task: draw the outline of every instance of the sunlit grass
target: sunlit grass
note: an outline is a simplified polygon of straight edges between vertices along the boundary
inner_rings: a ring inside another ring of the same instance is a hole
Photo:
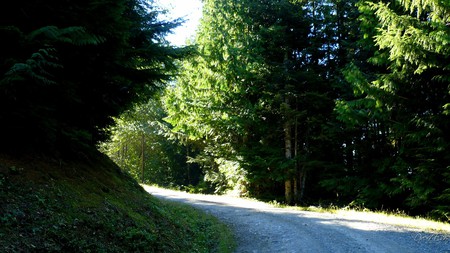
[[[234,238],[230,228],[213,216],[200,211],[197,209],[186,204],[161,199],[159,200],[169,213],[171,217],[174,217],[174,223],[178,223],[182,227],[189,227],[190,232],[194,233],[196,235],[190,243],[195,245],[196,252],[208,252],[229,253],[233,252],[235,245]]]
[[[448,223],[441,222],[422,217],[411,217],[401,213],[397,213],[386,211],[380,211],[376,212],[364,210],[362,211],[349,209],[347,210],[343,209],[339,209],[333,212],[341,216],[346,217],[353,219],[361,219],[361,220],[378,222],[386,224],[402,226],[410,228],[424,230],[430,232],[436,232],[450,234],[450,224]]]
[[[335,206],[324,207],[318,206],[288,206],[282,203],[276,201],[262,202],[252,198],[239,198],[235,196],[227,196],[237,207],[241,201],[249,201],[254,202],[253,207],[268,208],[278,208],[295,211],[302,211],[318,213],[328,213],[336,216],[336,218],[342,219],[366,221],[404,227],[409,229],[435,233],[444,233],[450,235],[450,224],[448,223],[436,221],[429,218],[421,217],[412,217],[407,215],[403,212],[397,211],[398,212],[390,211],[373,211],[363,208],[348,208],[350,207],[343,208]],[[201,194],[195,194],[198,196]]]
[[[335,214],[340,218],[374,222],[404,227],[429,232],[445,233],[450,235],[450,224],[448,223],[436,221],[429,218],[421,217],[411,217],[402,212],[384,211],[372,211],[363,208],[359,209],[347,208],[341,208],[334,206],[326,207],[306,206],[308,207],[296,206],[288,206],[273,200],[270,204],[275,207],[293,210],[313,212]]]

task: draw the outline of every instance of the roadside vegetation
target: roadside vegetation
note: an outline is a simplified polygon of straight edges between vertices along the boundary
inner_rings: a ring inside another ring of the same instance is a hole
[[[345,218],[349,218],[357,220],[379,222],[384,224],[388,224],[419,229],[422,231],[442,233],[450,237],[450,224],[447,222],[438,221],[432,218],[434,217],[412,216],[408,215],[403,211],[399,210],[395,211],[385,210],[372,210],[362,207],[340,207],[331,205],[327,207],[323,206],[291,206],[275,201],[267,202],[274,207],[291,210],[335,214]]]
[[[232,252],[234,243],[229,229],[215,218],[185,205],[163,202],[149,195],[131,177],[124,173],[106,157],[102,156],[82,162],[64,162],[40,157],[16,159],[0,156],[0,247],[3,252]]]
[[[415,228],[419,229],[423,231],[432,232],[443,233],[450,237],[450,223],[437,221],[429,217],[421,217],[419,216],[415,217],[409,216],[401,212],[381,211],[360,210],[354,209],[337,209],[335,213],[343,216],[349,218],[359,219],[369,221],[373,221],[388,224],[402,226],[410,228]]]
[[[264,202],[255,198],[241,197],[231,194],[226,194],[222,196],[226,196],[236,199],[236,204],[243,200],[253,202],[255,207],[258,206],[264,206],[278,208],[287,210],[317,213],[322,213],[335,214],[337,219],[346,219],[373,222],[415,229],[421,232],[427,232],[440,234],[440,237],[450,238],[450,224],[446,222],[437,221],[431,217],[417,216],[410,216],[400,210],[395,211],[385,210],[370,210],[366,208],[353,206],[341,207],[335,205],[323,206],[292,206],[276,201],[272,201]],[[172,188],[169,190],[185,192],[192,194],[200,194],[188,191]],[[151,187],[166,189],[155,185]]]

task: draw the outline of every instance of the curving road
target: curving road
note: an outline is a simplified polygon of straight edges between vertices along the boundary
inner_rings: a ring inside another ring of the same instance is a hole
[[[264,203],[242,199],[224,196],[200,195],[190,194],[147,186],[143,186],[146,191],[159,198],[187,203],[215,216],[231,226],[235,233],[238,247],[235,252],[242,253],[255,253],[270,252],[291,253],[309,252],[313,253],[330,252],[336,253],[343,252],[389,252],[396,253],[411,252],[426,253],[437,252],[441,253],[446,252],[450,253],[450,235],[429,233],[415,229],[391,225],[384,223],[366,220],[360,217],[337,214],[296,211],[272,207]]]

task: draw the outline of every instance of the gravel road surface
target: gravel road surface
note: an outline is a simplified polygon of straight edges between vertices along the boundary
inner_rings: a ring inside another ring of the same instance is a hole
[[[248,200],[224,196],[198,195],[144,186],[147,191],[156,197],[186,203],[213,215],[229,225],[234,231],[237,242],[236,253],[272,253],[276,252],[285,253],[309,252],[314,253],[328,252],[333,253],[346,252],[390,252],[394,253],[413,252],[427,253],[438,252],[450,252],[450,235],[424,232],[418,229],[396,226],[368,220],[358,217],[350,217],[346,215],[300,211],[296,211],[273,207],[264,203]]]

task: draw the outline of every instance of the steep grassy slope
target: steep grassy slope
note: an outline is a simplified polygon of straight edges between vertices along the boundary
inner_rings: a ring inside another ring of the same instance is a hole
[[[133,179],[126,175],[107,158],[100,154],[83,162],[66,162],[44,158],[30,157],[18,159],[0,155],[0,248],[7,252],[124,252],[222,252],[231,251],[229,244],[231,238],[227,228],[211,217],[183,207],[161,202],[147,194]]]

